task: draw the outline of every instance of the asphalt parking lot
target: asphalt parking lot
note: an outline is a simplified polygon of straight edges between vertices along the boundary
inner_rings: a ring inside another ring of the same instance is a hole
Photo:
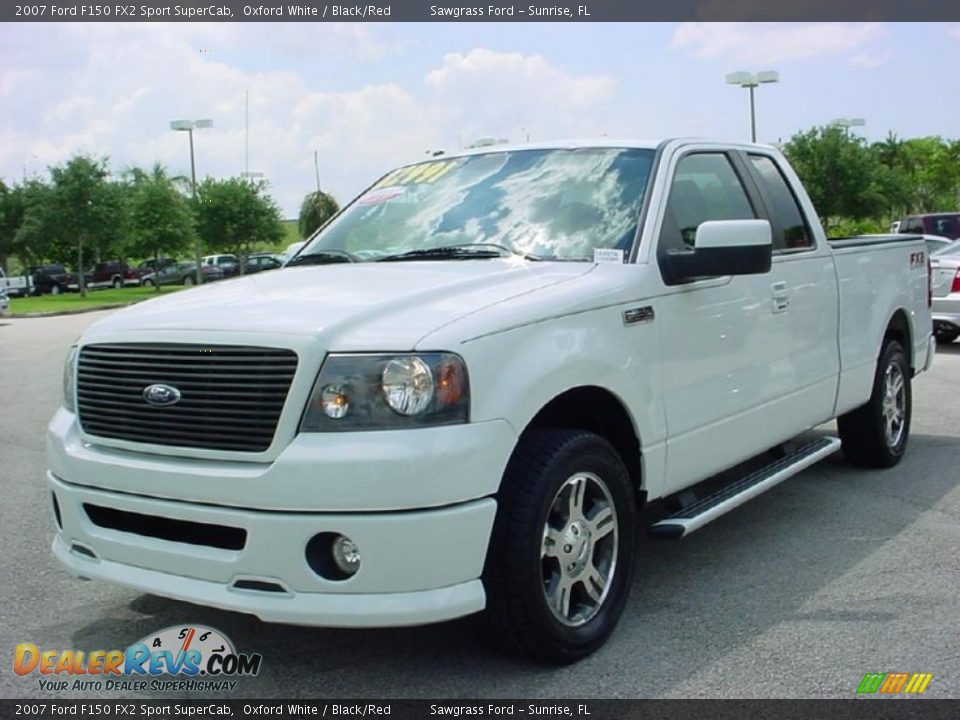
[[[29,641],[43,648],[95,650],[125,647],[149,633],[179,623],[201,623],[223,630],[242,651],[264,654],[260,676],[242,681],[239,697],[610,698],[851,697],[864,672],[925,672],[934,674],[925,696],[960,698],[960,343],[939,350],[933,370],[914,383],[914,422],[908,455],[898,467],[882,473],[849,468],[838,454],[679,542],[641,540],[632,595],[616,635],[599,653],[571,668],[546,668],[502,657],[479,642],[470,619],[421,628],[367,631],[311,629],[265,624],[252,617],[189,605],[106,585],[72,580],[48,553],[53,532],[44,478],[44,428],[59,402],[62,359],[72,341],[103,312],[76,316],[0,321],[0,588],[0,697],[52,697],[38,688],[36,676],[20,677],[11,672],[15,644]]]

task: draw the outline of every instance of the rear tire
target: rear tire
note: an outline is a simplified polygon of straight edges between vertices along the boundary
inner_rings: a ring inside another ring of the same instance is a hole
[[[905,452],[909,436],[912,410],[911,372],[906,353],[901,343],[895,340],[887,340],[883,347],[878,362],[870,400],[862,406],[838,418],[838,427],[844,453],[849,461],[855,465],[874,468],[888,468],[898,464]]]
[[[187,275],[184,279],[184,285],[187,286],[192,286],[196,283],[192,275]]]
[[[955,341],[960,335],[960,331],[935,331],[935,337],[938,344],[949,344]]]
[[[153,280],[147,279],[148,280],[144,280],[142,284],[146,287],[153,287],[154,283]]]
[[[53,284],[50,289],[50,293],[53,295],[58,295],[62,294],[63,291],[60,285],[57,284]]]
[[[124,284],[122,279],[116,277],[113,281],[112,285],[114,289],[119,289],[123,288]]]
[[[635,545],[635,500],[630,476],[620,456],[606,440],[592,433],[578,430],[543,430],[527,432],[520,440],[508,464],[498,497],[498,509],[484,572],[487,637],[508,652],[554,664],[568,664],[591,654],[606,641],[620,618],[631,587]]]

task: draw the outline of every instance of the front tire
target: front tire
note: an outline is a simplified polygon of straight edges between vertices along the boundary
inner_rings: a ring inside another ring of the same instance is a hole
[[[859,466],[875,468],[889,468],[899,463],[905,452],[909,434],[912,412],[911,372],[906,352],[900,342],[891,339],[884,344],[878,361],[870,400],[864,405],[838,418],[838,427],[844,453],[851,463]]]
[[[53,284],[50,289],[51,295],[60,295],[63,291],[60,285],[56,284]]]
[[[121,289],[124,287],[124,283],[122,279],[118,278],[115,278],[112,284],[114,289]]]
[[[565,664],[579,660],[597,650],[610,636],[623,610],[631,586],[635,543],[635,502],[631,478],[620,456],[606,440],[590,432],[575,430],[530,431],[522,437],[507,467],[498,498],[498,509],[484,572],[484,581],[488,602],[485,616],[490,638],[509,652],[555,664]]]
[[[949,344],[954,342],[960,334],[960,331],[935,331],[935,337],[938,344]]]
[[[194,277],[190,275],[186,275],[184,279],[184,285],[187,286],[193,286],[195,283]]]

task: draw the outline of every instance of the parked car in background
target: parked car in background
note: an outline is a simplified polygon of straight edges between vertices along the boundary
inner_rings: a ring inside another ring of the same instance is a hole
[[[30,289],[32,284],[28,276],[19,276],[7,277],[0,269],[0,291],[9,296],[24,296],[30,294]]]
[[[0,316],[6,315],[8,311],[10,302],[6,289],[5,279],[6,280],[4,272],[0,268]]]
[[[160,266],[159,271],[148,273],[142,277],[141,282],[142,286],[151,287],[157,285],[196,285],[196,263],[187,261],[183,262],[171,261]],[[222,268],[211,265],[202,267],[203,281],[208,282],[221,279],[225,276]]]
[[[194,273],[195,263],[185,262],[179,262],[169,258],[157,263],[158,270],[149,270],[140,278],[141,285],[149,287],[157,285],[162,285],[185,284],[184,281],[187,275]]]
[[[130,268],[125,262],[118,260],[113,260],[98,263],[84,276],[87,288],[105,288],[110,287],[117,289],[127,286],[135,286],[140,284],[140,273],[136,270]]]
[[[201,270],[204,283],[210,282],[223,279],[227,276],[223,266],[201,264]],[[183,284],[189,286],[196,284],[196,262],[179,263],[181,267],[186,270],[184,275]]]
[[[898,233],[904,233],[940,236],[952,240],[960,238],[960,212],[947,212],[945,213],[932,213],[911,215],[900,221]]]
[[[232,254],[217,254],[205,256],[201,259],[202,266],[212,266],[220,268],[223,271],[224,277],[231,277],[238,274],[239,270],[239,261],[236,255]]]
[[[946,247],[930,255],[932,295],[933,296],[931,310],[935,337],[939,343],[948,344],[960,337],[960,241],[955,241]]]
[[[62,264],[47,264],[28,267],[23,275],[7,277],[0,279],[0,289],[4,289],[8,296],[23,296],[49,294],[55,295],[78,288],[76,275],[67,271]]]
[[[57,295],[70,290],[76,289],[78,285],[77,274],[69,273],[63,265],[57,264],[47,264],[28,268],[27,274],[30,279],[32,287],[30,294],[38,295],[43,294],[52,294]]]
[[[243,267],[243,274],[247,275],[279,268],[283,266],[283,262],[271,253],[256,253],[250,255],[244,260]]]
[[[178,262],[175,258],[167,257],[161,257],[163,258],[145,260],[139,263],[135,269],[141,279],[155,271],[157,267],[163,267],[170,264],[174,264]]]

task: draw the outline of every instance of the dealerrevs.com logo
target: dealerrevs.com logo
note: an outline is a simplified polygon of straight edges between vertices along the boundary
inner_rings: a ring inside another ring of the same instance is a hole
[[[224,634],[212,628],[196,625],[171,626],[157,633],[151,634],[123,650],[42,650],[34,643],[22,643],[15,646],[14,671],[21,676],[39,675],[38,682],[39,689],[60,692],[68,690],[120,691],[124,692],[152,690],[157,691],[192,690],[228,691],[236,689],[238,681],[232,678],[258,675],[263,657],[257,653],[238,653],[233,644]]]

